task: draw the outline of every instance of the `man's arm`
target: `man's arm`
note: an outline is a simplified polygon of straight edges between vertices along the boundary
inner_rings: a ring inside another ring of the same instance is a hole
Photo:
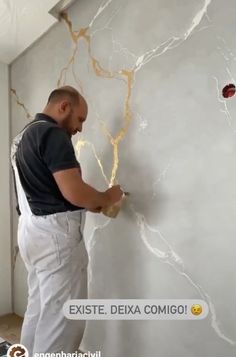
[[[78,168],[69,169],[58,171],[53,174],[54,178],[64,198],[72,204],[79,207],[83,207],[89,210],[93,210],[99,207],[107,207],[115,203],[121,199],[123,193],[119,185],[113,187],[104,192],[100,192],[95,189],[83,181]]]

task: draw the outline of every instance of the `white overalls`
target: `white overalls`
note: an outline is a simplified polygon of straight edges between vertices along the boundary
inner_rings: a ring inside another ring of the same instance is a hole
[[[32,213],[22,186],[16,164],[16,151],[24,133],[29,126],[14,139],[11,151],[11,159],[14,172],[21,215],[19,219],[17,239],[21,256],[28,272],[28,303],[24,318],[20,341],[29,351],[29,356],[33,357],[35,353],[55,353],[61,351],[71,353],[77,351],[82,339],[85,327],[85,321],[66,319],[63,315],[63,303],[70,299],[87,299],[87,273],[88,257],[82,233],[85,221],[85,210],[59,213],[43,216],[37,216]],[[31,123],[30,125],[45,125],[45,121]]]

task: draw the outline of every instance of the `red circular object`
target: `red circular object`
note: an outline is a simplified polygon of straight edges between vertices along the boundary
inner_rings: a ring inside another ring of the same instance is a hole
[[[236,92],[236,88],[234,84],[233,85],[232,83],[227,85],[223,88],[222,93],[222,94],[224,98],[229,98],[233,96],[234,96],[235,92]]]

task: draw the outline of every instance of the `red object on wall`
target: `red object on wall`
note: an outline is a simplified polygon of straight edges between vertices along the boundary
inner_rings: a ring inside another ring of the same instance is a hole
[[[222,93],[222,94],[224,98],[228,98],[234,96],[235,92],[236,92],[236,88],[234,84],[231,84],[233,83],[227,85],[223,88]]]

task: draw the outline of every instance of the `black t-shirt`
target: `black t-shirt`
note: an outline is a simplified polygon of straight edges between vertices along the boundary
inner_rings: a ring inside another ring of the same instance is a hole
[[[80,165],[77,161],[71,139],[64,129],[60,128],[55,120],[44,114],[38,113],[33,122],[38,124],[33,124],[28,127],[23,135],[16,154],[16,162],[19,173],[21,183],[27,198],[31,210],[34,215],[46,215],[61,212],[77,210],[81,208],[73,205],[63,197],[52,174],[58,171],[73,168],[80,170]]]

